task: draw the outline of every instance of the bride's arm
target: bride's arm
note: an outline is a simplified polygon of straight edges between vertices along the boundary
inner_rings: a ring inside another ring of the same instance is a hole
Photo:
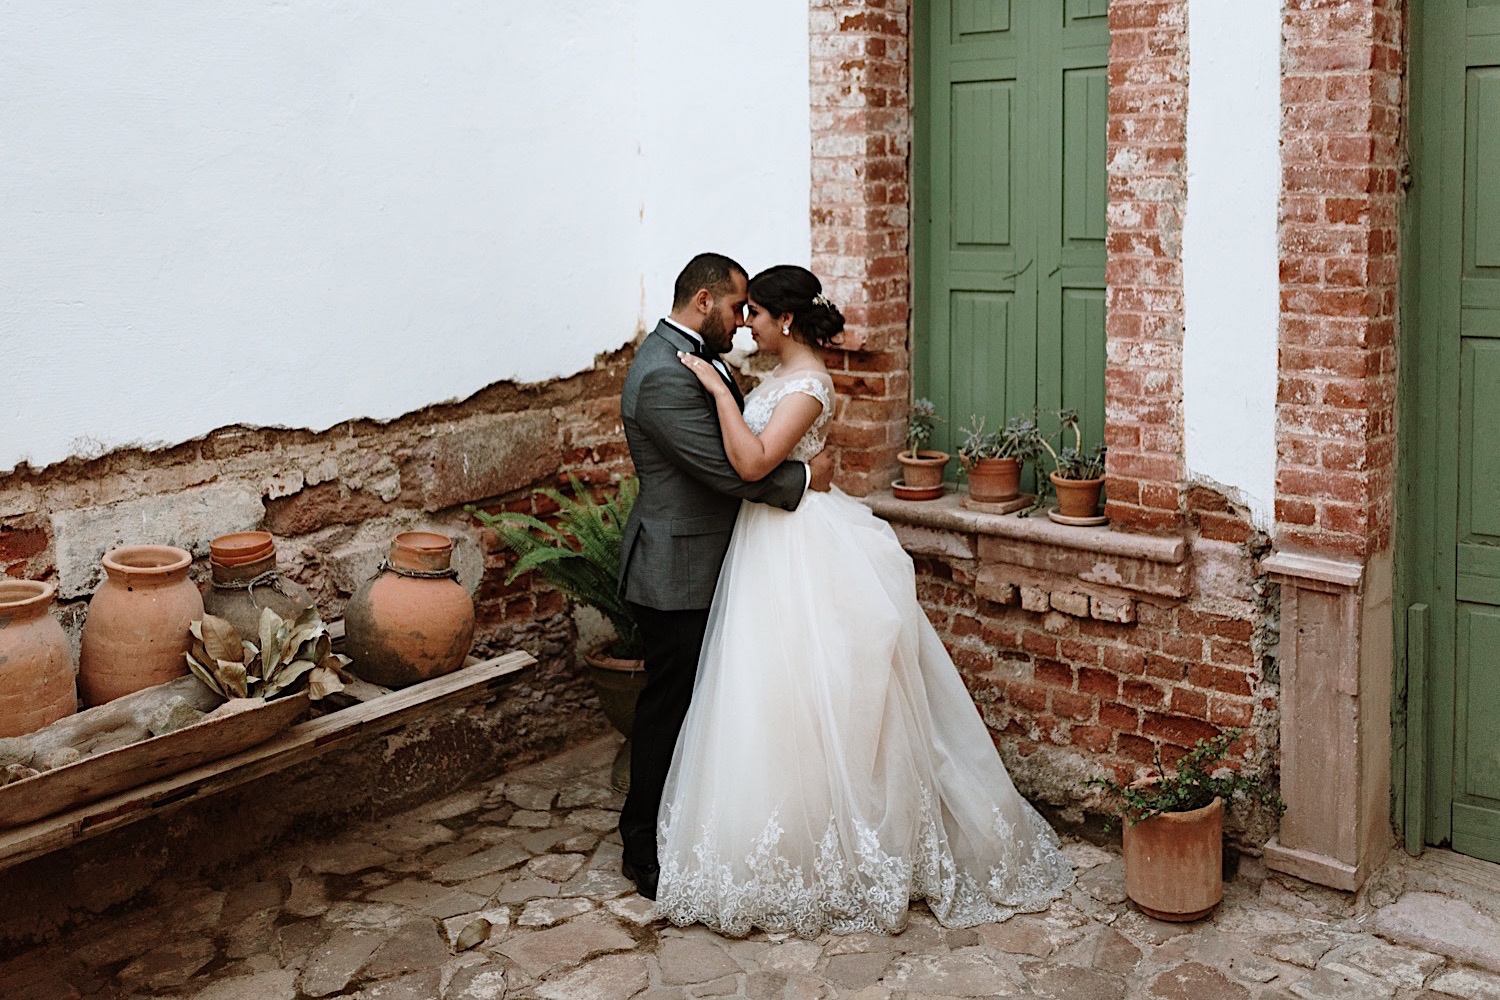
[[[822,412],[822,402],[807,394],[795,391],[778,404],[768,425],[758,437],[751,431],[727,386],[710,364],[692,355],[679,352],[679,357],[714,397],[726,454],[737,474],[745,481],[759,481],[786,460],[797,443]]]

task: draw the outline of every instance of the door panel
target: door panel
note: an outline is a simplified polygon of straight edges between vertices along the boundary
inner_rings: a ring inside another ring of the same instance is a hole
[[[1426,806],[1422,820],[1408,829],[1424,829],[1425,841],[1500,862],[1500,183],[1500,4],[1489,0],[1427,0],[1415,6],[1413,179],[1415,288],[1409,292],[1407,362],[1415,367],[1402,424],[1403,453],[1415,471],[1407,509],[1419,513],[1409,534],[1410,602],[1428,605],[1427,676],[1413,680],[1414,659],[1408,659],[1409,715],[1421,714],[1421,740],[1410,745],[1406,764],[1425,780],[1427,803],[1408,803],[1408,811]]]

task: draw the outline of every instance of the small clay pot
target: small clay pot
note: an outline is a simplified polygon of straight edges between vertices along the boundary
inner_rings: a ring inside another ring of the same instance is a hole
[[[256,530],[228,534],[217,537],[210,542],[210,564],[226,567],[235,567],[262,561],[268,556],[274,558],[275,554],[274,539],[269,532]]]
[[[56,593],[55,584],[24,580],[0,580],[0,738],[29,734],[77,711],[77,698],[71,649],[61,625],[48,613]]]
[[[134,545],[115,549],[102,558],[106,577],[91,599],[82,635],[78,683],[85,707],[93,707],[145,688],[169,681],[188,672],[185,656],[191,642],[190,623],[203,617],[204,607],[200,594],[187,576],[192,556],[184,549],[163,545]]]
[[[1123,851],[1126,893],[1147,915],[1163,921],[1183,922],[1200,919],[1210,914],[1223,898],[1222,864],[1223,800],[1216,797],[1211,804],[1192,811],[1163,813],[1133,824],[1127,817],[1123,833]]]
[[[945,468],[951,457],[948,453],[936,450],[921,450],[914,454],[908,451],[900,452],[897,457],[903,472],[902,481],[907,488],[917,489],[940,487],[943,482]]]
[[[1055,472],[1049,475],[1056,491],[1058,503],[1057,510],[1060,515],[1075,518],[1090,518],[1098,515],[1101,491],[1105,480],[1101,478],[1082,480],[1060,478]]]
[[[971,499],[978,502],[993,503],[1010,501],[1020,495],[1021,463],[1013,458],[983,458],[978,460],[968,469],[969,493]]]
[[[265,531],[250,531],[221,536],[210,543],[211,584],[203,593],[205,611],[230,622],[242,638],[258,643],[259,623],[262,609],[269,607],[284,619],[294,619],[304,610],[313,606],[313,601],[305,588],[276,574],[276,551],[273,537]]]
[[[345,652],[353,659],[349,669],[368,681],[388,687],[402,687],[459,669],[472,646],[475,620],[472,598],[450,571],[453,540],[434,532],[412,531],[396,535],[391,544],[388,562],[380,574],[357,591],[345,607]]]

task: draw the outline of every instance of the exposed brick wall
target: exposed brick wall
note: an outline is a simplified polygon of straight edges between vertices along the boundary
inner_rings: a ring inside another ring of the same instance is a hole
[[[840,306],[851,329],[867,336],[862,351],[828,353],[827,360],[843,403],[830,443],[838,449],[837,483],[850,492],[862,494],[887,486],[892,479],[910,397],[910,355],[907,342],[910,309],[909,158],[912,131],[909,100],[909,17],[907,0],[812,0],[810,14],[812,165],[811,206],[812,268],[824,281],[826,293]]]
[[[1111,0],[1107,148],[1108,164],[1106,298],[1107,363],[1106,368],[1107,515],[1117,530],[1170,531],[1181,526],[1179,486],[1183,478],[1182,356],[1183,333],[1182,234],[1186,196],[1187,35],[1186,0]]]
[[[1013,600],[998,602],[976,594],[974,562],[921,556],[917,561],[919,599],[949,651],[1024,792],[1060,805],[1096,799],[1081,780],[1104,769],[1121,781],[1131,780],[1159,754],[1170,765],[1198,740],[1233,726],[1247,730],[1233,751],[1241,765],[1261,767],[1273,762],[1278,722],[1278,685],[1261,674],[1267,643],[1263,614],[1250,604],[1231,610],[1197,598],[1179,602],[1126,601],[1134,621],[1101,621],[1099,601],[1070,603],[1066,592],[1045,593],[1037,586],[1018,588]]]
[[[1396,0],[1286,0],[1283,19],[1280,371],[1277,428],[1278,450],[1276,512],[1278,542],[1295,548],[1362,558],[1387,548],[1391,541],[1394,496],[1398,213],[1400,200],[1403,44],[1401,4]]]

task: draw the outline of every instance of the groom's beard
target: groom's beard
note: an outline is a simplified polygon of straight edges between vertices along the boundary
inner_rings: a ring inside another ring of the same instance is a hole
[[[719,313],[713,312],[705,317],[699,332],[707,348],[711,351],[722,354],[732,346],[733,340],[733,330],[726,330],[725,325]]]

